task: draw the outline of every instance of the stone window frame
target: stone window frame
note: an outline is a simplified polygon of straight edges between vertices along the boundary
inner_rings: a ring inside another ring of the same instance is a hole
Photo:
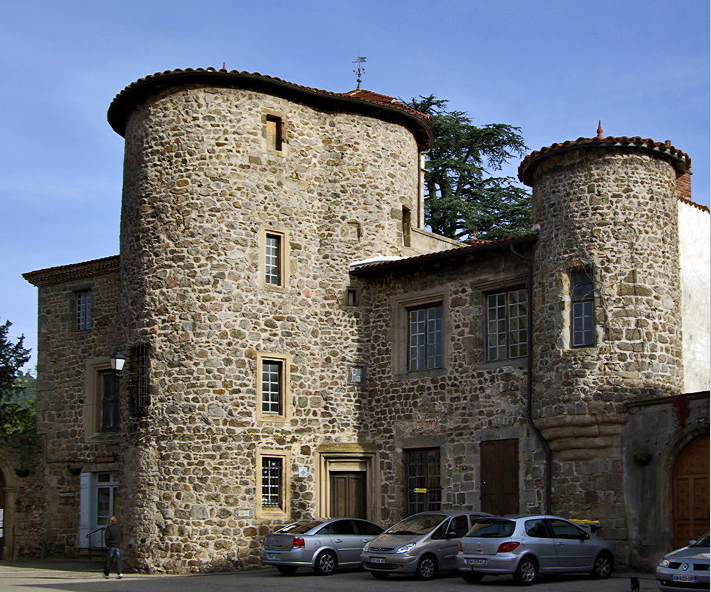
[[[562,273],[561,277],[563,308],[563,327],[562,336],[564,349],[571,351],[585,351],[591,348],[597,347],[599,340],[598,330],[600,326],[598,321],[597,314],[600,309],[600,305],[595,270],[593,265],[584,263],[576,263],[569,266],[567,270]],[[573,323],[574,301],[571,293],[572,289],[572,279],[573,273],[587,272],[592,281],[592,286],[591,297],[585,301],[592,303],[592,310],[591,317],[593,325],[592,330],[593,341],[589,343],[577,345],[573,344]]]
[[[509,360],[524,359],[528,357],[530,348],[530,335],[528,334],[529,322],[528,314],[531,315],[531,307],[528,301],[528,290],[526,284],[516,283],[511,285],[499,287],[483,292],[484,332],[484,339],[485,359],[487,363],[494,363]],[[526,350],[525,354],[515,356],[511,355],[511,344],[509,341],[510,309],[509,295],[514,292],[523,292],[526,296],[526,305],[527,310],[525,324],[526,322],[525,330],[527,337],[525,342]],[[504,294],[506,297],[505,312],[506,330],[506,355],[502,357],[490,358],[490,329],[489,325],[490,321],[489,316],[490,309],[489,302],[489,297]]]
[[[285,293],[289,288],[289,276],[288,272],[289,250],[289,232],[285,229],[265,226],[260,228],[259,252],[259,275],[261,288],[271,291]],[[278,266],[279,276],[278,283],[268,283],[266,278],[267,272],[267,241],[270,236],[279,238]]]
[[[88,286],[74,289],[73,292],[74,331],[79,332],[84,332],[91,331],[94,327],[92,311],[94,307],[94,296],[92,286]]]
[[[262,139],[264,150],[269,154],[283,156],[287,150],[286,118],[284,113],[271,109],[262,109],[261,121],[262,125]],[[270,133],[270,127],[274,123],[274,134]]]
[[[255,468],[256,517],[260,518],[277,519],[283,519],[290,518],[291,498],[291,452],[288,450],[279,450],[273,449],[261,448],[256,451]],[[281,473],[279,485],[279,503],[275,506],[263,506],[262,489],[264,485],[263,476],[263,462],[267,459],[279,459],[281,462]]]
[[[282,354],[270,352],[257,352],[256,357],[256,368],[255,375],[256,389],[256,413],[257,421],[266,422],[288,422],[291,418],[292,397],[290,385],[290,368],[292,361],[292,356],[287,354]],[[263,367],[265,362],[275,362],[279,363],[281,368],[280,377],[280,413],[272,413],[263,411]]]
[[[109,357],[87,359],[85,367],[85,390],[83,404],[83,424],[86,442],[103,441],[113,441],[118,440],[120,432],[120,422],[117,429],[107,430],[101,430],[102,392],[102,375],[111,369],[111,361]],[[119,414],[120,412],[120,397],[119,399]]]
[[[391,299],[391,346],[393,376],[402,379],[412,377],[445,375],[449,366],[449,355],[450,345],[447,336],[451,334],[451,326],[448,289],[439,288],[397,296]],[[441,367],[409,371],[409,310],[428,305],[440,305],[442,309],[442,363]]]

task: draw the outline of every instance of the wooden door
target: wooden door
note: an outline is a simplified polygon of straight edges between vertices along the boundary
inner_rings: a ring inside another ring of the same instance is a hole
[[[698,538],[709,529],[709,436],[705,435],[692,440],[680,453],[675,464],[673,472],[673,524],[674,548],[687,545],[689,540]]]
[[[349,517],[366,519],[367,509],[366,472],[330,472],[330,513],[332,518],[341,517]]]
[[[480,445],[481,461],[481,482],[480,486],[481,498],[481,510],[497,515],[519,513],[518,453],[518,439],[507,439],[503,440],[482,441]]]

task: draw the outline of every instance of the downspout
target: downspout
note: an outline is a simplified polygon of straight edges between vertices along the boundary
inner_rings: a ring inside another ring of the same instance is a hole
[[[526,262],[527,268],[527,294],[529,306],[529,312],[527,320],[527,327],[529,339],[529,349],[527,359],[527,382],[526,421],[538,439],[543,449],[545,460],[544,483],[544,514],[551,513],[552,483],[552,456],[549,443],[535,424],[532,413],[533,381],[533,347],[534,343],[533,324],[533,263],[532,259],[516,251],[513,245],[509,245],[510,252]]]

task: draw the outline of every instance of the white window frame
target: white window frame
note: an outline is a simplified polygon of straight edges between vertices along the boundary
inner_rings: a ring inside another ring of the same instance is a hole
[[[93,291],[88,287],[87,289],[77,290],[75,293],[75,305],[76,309],[75,324],[75,330],[79,332],[88,331],[93,328],[92,314],[93,304]]]
[[[528,301],[528,292],[526,287],[519,286],[490,292],[485,295],[486,323],[485,327],[486,345],[486,362],[494,362],[508,359],[527,358],[529,348],[528,319],[530,312],[530,305]],[[504,331],[494,329],[493,325],[503,323]],[[492,309],[502,316],[492,317]],[[520,314],[522,304],[526,311],[524,315]],[[491,301],[494,297],[498,301],[493,306]],[[521,334],[525,334],[525,340],[520,339]],[[518,336],[518,339],[514,339],[514,335]],[[520,325],[523,318],[523,326]],[[519,299],[523,295],[523,300]]]
[[[291,414],[290,368],[292,360],[290,355],[267,352],[257,352],[256,361],[256,405],[258,421],[275,422],[285,422],[290,420]],[[279,400],[278,411],[264,410],[265,395],[273,393],[264,380],[265,365],[273,363],[278,364],[280,369],[278,380],[278,394]]]
[[[258,450],[256,456],[256,516],[266,518],[278,518],[282,519],[288,517],[290,513],[291,501],[291,480],[290,469],[291,471],[290,452],[283,450]],[[266,462],[271,460],[279,460],[281,465],[281,473],[278,484],[278,503],[275,505],[265,505],[263,495],[265,483],[263,471]]]

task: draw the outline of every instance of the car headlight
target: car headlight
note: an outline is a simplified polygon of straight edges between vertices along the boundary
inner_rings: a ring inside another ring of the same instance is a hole
[[[670,563],[668,559],[664,558],[659,562],[658,567],[666,568],[668,567]]]
[[[398,553],[405,553],[412,549],[414,546],[415,548],[415,543],[409,543],[407,544],[402,546],[398,548],[395,552]]]
[[[367,544],[363,547],[362,552],[366,553],[369,552],[369,545]]]

